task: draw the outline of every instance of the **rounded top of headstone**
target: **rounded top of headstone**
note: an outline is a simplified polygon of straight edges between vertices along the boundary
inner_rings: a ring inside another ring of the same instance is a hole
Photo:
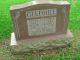
[[[49,2],[49,0],[33,0],[39,3],[44,3]]]

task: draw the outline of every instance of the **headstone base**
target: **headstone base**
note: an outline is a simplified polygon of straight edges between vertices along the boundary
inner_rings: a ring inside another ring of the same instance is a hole
[[[42,37],[34,38],[30,39],[32,38],[25,40],[20,40],[16,41],[15,35],[14,31],[11,35],[11,44],[10,42],[11,50],[15,53],[21,53],[25,52],[26,53],[31,51],[42,50],[53,49],[59,47],[66,47],[68,43],[69,44],[72,40],[71,38],[73,37],[72,33],[68,30],[66,34],[62,34],[53,36],[54,35]]]

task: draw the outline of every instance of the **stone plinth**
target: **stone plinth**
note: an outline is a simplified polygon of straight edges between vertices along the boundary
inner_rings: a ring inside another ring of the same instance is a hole
[[[15,33],[12,33],[11,38],[11,45],[12,49],[15,53],[13,54],[20,53],[24,53],[25,51],[25,53],[33,51],[36,51],[50,49],[54,49],[58,47],[60,48],[61,47],[66,47],[70,42],[71,44],[72,40],[71,38],[73,37],[71,32],[69,31],[68,30],[66,34],[62,34],[53,36],[54,35],[42,37],[36,38],[29,38],[31,39],[17,41],[15,37]]]

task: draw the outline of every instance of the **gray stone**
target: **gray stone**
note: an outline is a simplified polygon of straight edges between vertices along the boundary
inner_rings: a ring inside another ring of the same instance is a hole
[[[71,40],[72,36],[72,33],[66,28],[68,28],[69,14],[70,10],[70,6],[69,2],[65,1],[54,1],[40,0],[36,0],[34,1],[33,1],[26,3],[18,5],[11,6],[10,11],[13,23],[14,28],[14,32],[11,35],[11,44],[10,44],[13,50],[18,52],[25,51],[38,50],[42,49],[40,50],[50,49],[56,47],[67,45]]]

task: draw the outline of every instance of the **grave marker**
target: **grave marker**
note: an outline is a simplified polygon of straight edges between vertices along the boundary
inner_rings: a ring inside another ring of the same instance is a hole
[[[57,39],[57,41],[61,39],[64,39],[64,41],[71,41],[69,40],[72,36],[72,33],[67,29],[68,27],[69,16],[70,8],[70,4],[66,1],[53,1],[41,0],[37,0],[33,1],[19,5],[12,6],[11,9],[10,9],[13,22],[14,28],[14,34],[13,32],[11,37],[14,37],[11,39],[11,45],[17,45],[17,46],[25,44],[27,44],[27,47],[29,42],[29,45],[33,44],[34,41],[34,45],[35,43],[36,45],[35,41],[36,42],[38,43],[43,41],[44,43],[49,41],[53,41]],[[14,41],[17,43],[15,44],[13,43],[12,41]]]

